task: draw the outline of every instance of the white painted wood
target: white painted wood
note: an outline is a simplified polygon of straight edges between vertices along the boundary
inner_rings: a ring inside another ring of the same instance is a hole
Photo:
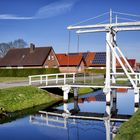
[[[68,101],[68,95],[70,90],[70,86],[66,85],[62,86],[63,93],[63,97],[64,101]]]
[[[116,58],[114,54],[112,52],[112,72],[115,73],[116,73]],[[113,44],[114,40],[116,43],[116,34],[115,32],[113,36],[112,34],[112,38],[111,41]],[[116,82],[116,80],[115,75],[112,75],[112,83],[115,84]],[[114,47],[114,51],[116,51],[116,46],[112,46]]]
[[[133,75],[134,71],[128,62],[126,58],[123,54],[119,48],[120,47],[116,47],[116,48],[125,62],[125,63],[128,67]]]
[[[70,30],[84,29],[97,28],[101,28],[114,27],[119,27],[132,26],[140,26],[140,21],[136,22],[125,22],[119,23],[105,24],[100,24],[90,25],[76,26],[68,26],[67,29]]]
[[[85,29],[76,31],[77,34],[90,33],[102,32],[106,32],[110,30],[103,28],[99,29]],[[127,27],[129,28],[125,27],[125,28],[120,27],[118,28],[119,27],[112,29],[117,32],[124,31],[139,31],[140,29],[140,27]]]
[[[48,76],[46,76],[46,85],[48,85]]]
[[[139,104],[139,96],[140,98],[139,93],[134,93],[134,102],[135,104]]]
[[[111,54],[110,49],[110,48],[108,44],[109,43],[106,43],[106,70],[105,85],[104,90],[103,90],[106,95],[106,102],[109,103],[110,103],[111,99],[110,88],[110,70],[111,66],[110,68],[111,64],[111,61],[110,63],[111,57],[110,52]],[[111,40],[110,36],[111,38],[111,33],[109,32],[106,33],[106,38],[107,42],[108,42],[112,41]]]
[[[119,62],[124,71],[131,83],[134,89],[138,88],[137,87],[136,85],[129,74],[127,70],[122,62],[120,58],[110,43],[111,42],[107,42],[115,56]]]
[[[42,84],[42,76],[40,76],[40,84]]]

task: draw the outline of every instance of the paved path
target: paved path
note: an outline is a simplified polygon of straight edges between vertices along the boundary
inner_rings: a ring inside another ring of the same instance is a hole
[[[12,87],[24,86],[28,86],[28,84],[29,86],[28,81],[18,81],[16,82],[8,82],[0,83],[0,89],[2,89]]]

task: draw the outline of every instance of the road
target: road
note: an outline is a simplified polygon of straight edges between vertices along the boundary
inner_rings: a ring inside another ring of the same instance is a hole
[[[28,81],[19,81],[17,82],[8,82],[0,83],[0,89],[8,88],[13,87],[24,86],[28,86],[28,84],[29,86]]]

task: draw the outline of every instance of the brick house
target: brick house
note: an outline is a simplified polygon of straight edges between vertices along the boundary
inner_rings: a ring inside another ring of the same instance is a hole
[[[69,54],[70,55],[64,54],[56,54],[57,57],[59,62],[59,68],[60,72],[77,72],[75,73],[80,72],[84,72],[85,66],[85,62],[82,55],[77,55],[73,54],[75,55]]]
[[[30,48],[13,48],[9,50],[5,56],[1,59],[0,64],[0,68],[55,68],[59,66],[59,63],[56,56],[54,51],[52,47],[35,47],[35,45],[34,44],[30,44]]]

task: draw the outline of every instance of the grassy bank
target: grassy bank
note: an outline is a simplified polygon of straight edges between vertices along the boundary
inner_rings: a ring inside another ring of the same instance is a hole
[[[0,89],[0,108],[2,108],[7,112],[13,112],[29,108],[43,104],[48,104],[57,101],[61,99],[61,97],[57,96],[54,95],[46,91],[37,88],[35,87],[27,86],[25,87],[19,87],[3,89]]]
[[[114,139],[115,140],[140,140],[140,108],[129,121],[124,123],[119,130],[119,131]]]
[[[78,95],[81,95],[92,92],[95,90],[89,87],[89,88],[82,87],[84,88],[79,88]]]

